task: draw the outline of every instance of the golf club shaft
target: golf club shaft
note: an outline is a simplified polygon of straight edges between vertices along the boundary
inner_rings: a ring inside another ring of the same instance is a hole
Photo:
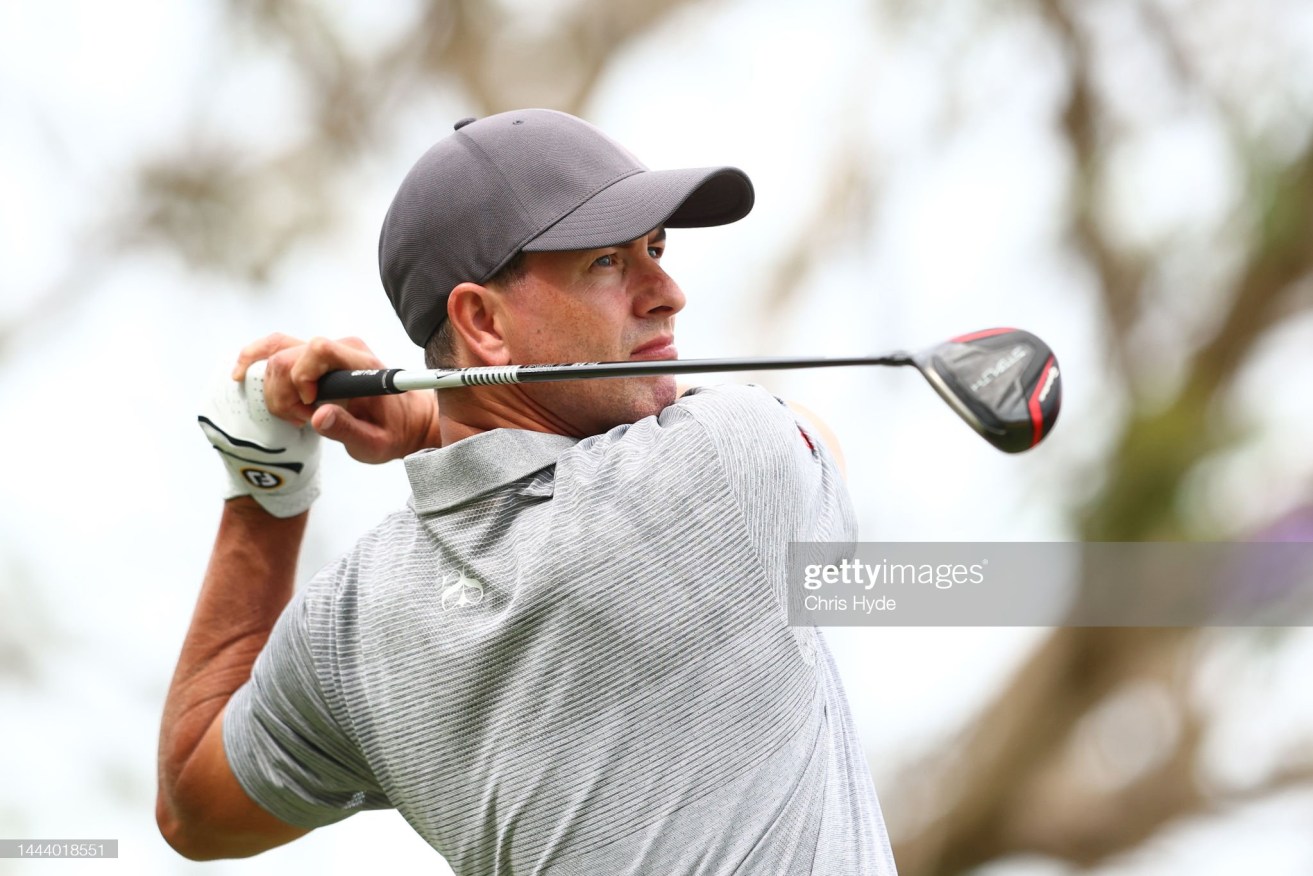
[[[392,394],[421,389],[443,389],[476,386],[514,384],[582,379],[635,377],[697,373],[793,369],[865,365],[886,366],[913,365],[913,360],[908,354],[899,352],[881,356],[830,358],[800,357],[737,358],[688,360],[645,360],[614,362],[495,366],[454,369],[418,370],[386,369],[328,372],[319,382],[319,400],[328,400]]]

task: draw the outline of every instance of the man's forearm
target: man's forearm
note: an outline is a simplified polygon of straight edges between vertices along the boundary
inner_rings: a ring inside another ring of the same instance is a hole
[[[207,731],[235,691],[249,678],[255,660],[294,590],[296,565],[308,514],[282,519],[269,515],[247,496],[226,501],[212,555],[165,704],[159,747],[160,805],[171,806],[180,774]]]

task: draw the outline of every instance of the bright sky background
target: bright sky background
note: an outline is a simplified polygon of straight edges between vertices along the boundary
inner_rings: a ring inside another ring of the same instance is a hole
[[[62,2],[0,4],[0,318],[22,312],[60,281],[90,291],[16,340],[0,368],[0,457],[8,461],[0,495],[0,836],[119,838],[121,859],[83,866],[94,873],[201,872],[163,845],[152,815],[157,717],[218,522],[221,473],[193,421],[203,391],[245,342],[269,332],[363,336],[389,364],[419,366],[422,358],[401,333],[377,281],[375,250],[380,219],[405,169],[469,107],[441,95],[403,115],[384,148],[337,181],[353,211],[337,230],[284,263],[269,295],[190,270],[175,257],[145,252],[105,262],[86,232],[123,200],[134,158],[161,148],[201,115],[256,154],[287,141],[300,123],[296,93],[275,66],[218,46],[206,4]],[[973,47],[984,71],[957,106],[959,134],[945,137],[938,84],[944,42],[907,42],[857,0],[735,2],[680,14],[613,69],[587,115],[655,167],[735,163],[754,178],[758,203],[750,219],[723,229],[672,233],[667,265],[690,297],[678,337],[682,357],[864,353],[928,345],[970,329],[1017,324],[1041,335],[1061,356],[1066,393],[1062,418],[1050,443],[1018,458],[1001,456],[969,432],[914,373],[874,369],[776,375],[770,387],[819,411],[843,438],[864,540],[1040,541],[1068,537],[1061,513],[1087,490],[1123,402],[1110,392],[1086,278],[1053,245],[1068,160],[1044,121],[1061,98],[1061,58],[1024,26]],[[1043,632],[1030,630],[841,630],[830,633],[868,749],[890,772],[964,722]],[[1313,433],[1313,319],[1291,322],[1245,376],[1237,416],[1276,429],[1200,485],[1204,514],[1254,520],[1311,492],[1308,435]],[[883,196],[874,232],[856,248],[839,240],[774,339],[753,334],[752,290],[764,283],[765,260],[813,205],[838,130],[861,134]],[[1106,874],[1313,873],[1313,795],[1305,792],[1181,829]],[[1217,745],[1219,771],[1242,778],[1277,740],[1313,726],[1306,679],[1313,641],[1301,634],[1274,648],[1260,672],[1224,649],[1212,676],[1244,709]],[[1114,209],[1135,235],[1137,218],[1223,210],[1236,188],[1208,131],[1183,126],[1144,146]],[[435,856],[393,813],[363,815],[255,860],[206,866],[207,874],[434,870]],[[327,447],[324,497],[316,507],[301,569],[305,578],[407,496],[401,467],[363,468]],[[385,38],[398,21],[342,1],[363,41]],[[71,872],[76,865],[0,863],[0,873]],[[1067,872],[1025,862],[989,871],[996,876]],[[1308,15],[1292,22],[1290,40],[1313,44]],[[1277,382],[1304,390],[1274,394],[1263,389]],[[875,27],[875,42],[846,35]]]

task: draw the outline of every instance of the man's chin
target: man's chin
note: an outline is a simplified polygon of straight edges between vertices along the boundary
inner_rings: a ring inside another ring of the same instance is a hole
[[[653,387],[651,409],[647,415],[657,415],[676,401],[678,392],[676,384],[673,378],[665,377],[659,378],[660,382],[657,386]]]

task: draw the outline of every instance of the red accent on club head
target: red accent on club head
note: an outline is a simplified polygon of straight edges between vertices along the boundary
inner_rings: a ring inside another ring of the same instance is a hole
[[[1028,409],[1033,427],[1031,447],[1035,446],[1044,438],[1043,425],[1043,412],[1039,401],[1039,397],[1044,388],[1049,374],[1055,364],[1055,357],[1051,355],[1045,363],[1031,396],[1028,400]]]

